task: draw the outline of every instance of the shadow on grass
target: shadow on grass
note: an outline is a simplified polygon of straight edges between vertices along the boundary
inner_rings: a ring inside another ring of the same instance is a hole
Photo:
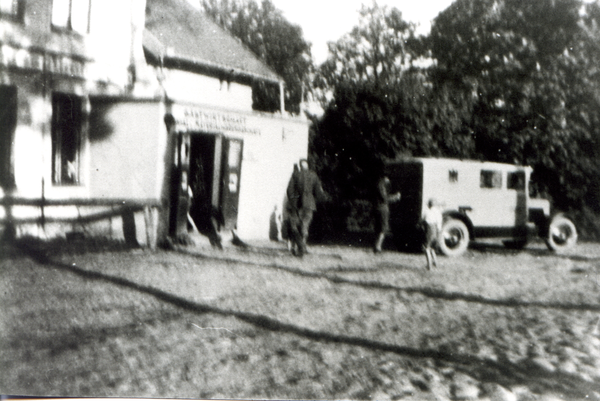
[[[510,249],[501,244],[495,243],[473,242],[469,244],[469,249],[481,252],[505,255],[513,255],[523,253],[538,257],[550,257],[570,260],[576,262],[589,262],[600,261],[600,257],[589,257],[578,255],[572,255],[556,253],[546,249],[535,249],[526,247],[522,249]]]
[[[525,385],[537,392],[550,390],[582,398],[593,392],[600,392],[600,384],[591,383],[573,375],[526,368],[507,360],[497,361],[473,355],[449,352],[433,349],[417,349],[364,338],[315,330],[280,321],[266,315],[230,310],[195,302],[151,286],[141,285],[130,280],[55,261],[37,250],[22,244],[20,248],[27,255],[42,266],[77,275],[84,279],[108,283],[152,296],[159,300],[191,313],[200,314],[211,314],[227,317],[232,317],[263,330],[280,333],[287,333],[320,342],[342,344],[361,347],[373,351],[394,353],[401,356],[415,358],[428,358],[446,364],[450,364],[459,369],[484,382],[496,382],[504,386]]]
[[[273,263],[261,263],[241,260],[233,258],[217,257],[180,249],[176,252],[205,260],[212,259],[235,264],[253,265],[258,267],[275,269],[306,278],[325,279],[335,284],[341,284],[357,286],[370,289],[403,292],[407,294],[418,294],[435,299],[449,301],[461,301],[493,306],[510,307],[535,307],[549,309],[584,311],[600,312],[600,305],[587,303],[569,304],[554,302],[527,301],[515,299],[494,299],[475,294],[467,294],[459,292],[451,292],[429,287],[404,287],[372,280],[363,280],[349,279],[338,275],[309,271],[299,268],[291,267]],[[361,268],[357,269],[346,269],[342,267],[333,267],[328,271],[347,272],[367,272],[376,271],[376,269]],[[385,268],[416,270],[412,267],[399,265],[386,265]]]
[[[28,249],[29,255],[36,254],[40,257],[45,257],[63,255],[78,255],[90,253],[111,252],[125,252],[134,249],[138,249],[141,247],[128,244],[123,241],[104,238],[88,238],[69,240],[62,238],[57,238],[50,240],[44,240],[34,237],[27,237],[11,240],[0,240],[0,260],[12,257],[17,257],[22,254],[24,249]]]

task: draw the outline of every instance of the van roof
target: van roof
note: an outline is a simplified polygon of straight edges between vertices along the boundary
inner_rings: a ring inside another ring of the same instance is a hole
[[[400,159],[392,160],[385,163],[389,165],[408,163],[421,163],[424,165],[440,166],[444,165],[451,166],[472,166],[492,168],[504,170],[532,170],[531,166],[518,165],[514,164],[504,163],[485,161],[465,159],[447,158],[421,157],[405,157]]]

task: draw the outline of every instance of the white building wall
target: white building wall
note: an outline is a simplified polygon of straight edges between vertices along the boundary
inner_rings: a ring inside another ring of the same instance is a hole
[[[221,81],[218,79],[185,71],[173,70],[164,70],[164,75],[165,79],[163,85],[168,98],[183,103],[190,102],[224,108],[242,111],[252,111],[252,88],[248,86],[232,82]]]
[[[165,113],[163,104],[159,102],[130,101],[129,102],[91,99],[93,108],[90,127],[90,194],[91,198],[110,199],[160,199],[163,188],[163,179],[165,172],[165,160],[167,148],[167,133],[163,118]]]
[[[293,171],[293,165],[307,156],[308,132],[308,125],[306,121],[277,118],[265,118],[260,122],[261,136],[245,136],[244,141],[244,148],[240,186],[239,212],[238,219],[238,233],[242,238],[253,239],[269,239],[270,218],[276,207],[276,214],[281,213],[288,183]]]
[[[238,205],[237,232],[243,239],[269,239],[270,218],[275,208],[281,213],[288,183],[293,171],[294,164],[307,155],[309,123],[306,119],[289,117],[278,114],[251,112],[242,112],[192,105],[184,105],[174,104],[172,110],[175,121],[175,132],[221,134],[228,138],[243,139],[243,148]]]

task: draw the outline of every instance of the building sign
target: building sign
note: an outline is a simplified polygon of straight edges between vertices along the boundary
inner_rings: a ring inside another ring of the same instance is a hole
[[[254,135],[261,135],[260,128],[249,126],[247,117],[243,115],[204,110],[192,107],[184,107],[180,108],[174,108],[173,111],[177,131],[190,132],[202,131],[205,132],[231,132]]]
[[[72,77],[83,78],[85,73],[85,65],[84,61],[76,59],[70,56],[29,51],[25,49],[19,49],[6,45],[0,46],[0,65],[40,71],[45,71],[52,74],[60,75],[64,75]]]

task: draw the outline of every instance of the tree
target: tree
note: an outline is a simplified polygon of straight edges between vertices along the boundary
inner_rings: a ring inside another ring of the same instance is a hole
[[[433,81],[438,89],[451,82],[472,104],[470,127],[474,134],[477,154],[481,159],[533,165],[536,173],[535,178],[541,189],[550,193],[559,206],[566,209],[581,209],[586,204],[598,203],[597,177],[600,170],[600,85],[598,65],[600,61],[599,30],[600,16],[598,3],[584,5],[580,0],[542,0],[527,2],[516,0],[458,0],[435,19],[429,39],[433,57],[438,61],[433,73]]]
[[[330,43],[330,56],[317,72],[315,86],[321,91],[325,114],[317,123],[311,149],[324,180],[329,182],[330,190],[343,199],[368,197],[376,178],[377,168],[384,159],[392,159],[402,155],[452,155],[460,157],[473,152],[473,142],[470,131],[464,122],[470,115],[468,104],[452,96],[450,88],[434,92],[427,71],[414,66],[413,62],[426,54],[425,41],[414,33],[414,25],[403,20],[401,12],[394,8],[381,7],[374,3],[371,7],[362,7],[358,26],[336,43]]]
[[[270,0],[262,0],[260,4],[253,0],[203,0],[202,5],[208,15],[239,39],[278,74],[284,79],[286,88],[284,96],[285,108],[288,112],[299,113],[305,90],[309,85],[309,76],[313,69],[310,44],[305,41],[300,27],[289,22],[284,18],[282,12],[275,7]],[[273,84],[256,81],[253,86],[253,109],[272,112],[279,110],[279,87]]]
[[[320,66],[315,85],[322,90],[333,89],[341,82],[369,83],[380,87],[395,83],[410,66],[413,60],[418,58],[418,40],[415,36],[415,25],[402,19],[402,13],[396,8],[381,7],[375,2],[369,7],[363,5],[359,13],[359,24],[349,33],[336,42],[329,43],[329,58]]]

